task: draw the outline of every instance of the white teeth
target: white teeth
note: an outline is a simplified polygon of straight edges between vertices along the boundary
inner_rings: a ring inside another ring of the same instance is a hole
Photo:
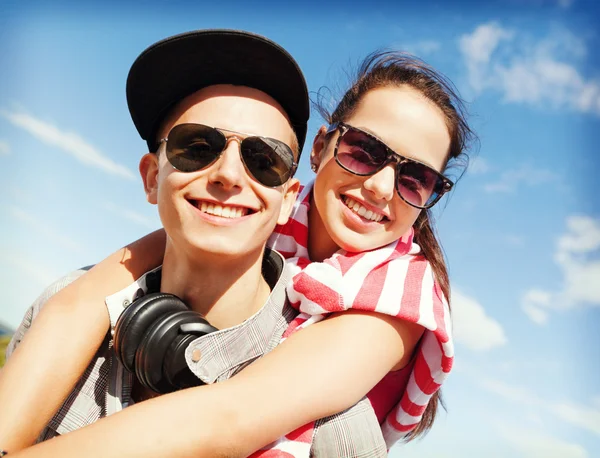
[[[238,218],[245,215],[247,211],[246,209],[238,207],[221,206],[217,204],[210,204],[205,202],[201,202],[199,206],[200,211],[209,214],[225,218]]]
[[[380,222],[384,217],[382,214],[373,212],[374,211],[369,210],[360,204],[349,197],[345,196],[344,195],[343,200],[347,207],[362,217],[369,220],[376,222]]]

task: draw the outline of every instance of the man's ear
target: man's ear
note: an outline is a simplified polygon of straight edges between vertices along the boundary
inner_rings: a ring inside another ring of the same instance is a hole
[[[310,156],[311,169],[315,172],[317,172],[320,166],[321,161],[326,145],[326,139],[327,129],[325,126],[321,126],[314,139]]]
[[[292,178],[284,185],[284,189],[283,200],[277,222],[278,225],[283,225],[287,223],[297,197],[300,187],[300,183],[298,179]]]
[[[148,202],[152,204],[157,204],[158,196],[158,173],[159,167],[157,154],[151,153],[146,153],[141,159],[139,165],[139,170],[143,181],[144,187]]]

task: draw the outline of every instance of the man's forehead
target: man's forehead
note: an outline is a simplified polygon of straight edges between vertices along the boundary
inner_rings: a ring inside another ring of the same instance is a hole
[[[204,123],[208,125],[267,136],[269,131],[277,132],[281,131],[285,132],[292,131],[289,118],[279,103],[269,95],[257,89],[245,86],[221,84],[203,88],[186,97],[176,104],[169,112],[163,123],[163,129],[170,129],[173,125],[188,122]]]
[[[249,101],[269,105],[274,109],[278,111],[289,121],[289,117],[280,104],[272,97],[266,93],[257,89],[246,86],[233,85],[229,84],[221,84],[205,87],[182,99],[172,110],[181,114],[187,111],[195,105],[203,103],[207,106],[212,106],[222,103],[232,105],[239,101]]]

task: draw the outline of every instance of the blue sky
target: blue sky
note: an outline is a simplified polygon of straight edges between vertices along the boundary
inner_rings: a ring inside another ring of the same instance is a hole
[[[145,146],[130,120],[125,101],[125,79],[131,63],[146,46],[169,35],[198,28],[239,28],[267,35],[287,48],[302,66],[312,92],[326,86],[335,97],[347,81],[344,72],[375,48],[390,47],[414,52],[450,77],[469,104],[471,120],[482,144],[471,168],[437,211],[439,232],[447,255],[453,289],[453,308],[457,349],[456,369],[443,391],[448,407],[425,440],[392,449],[391,457],[506,457],[591,457],[600,455],[600,257],[600,200],[594,187],[599,161],[596,147],[600,123],[600,39],[596,27],[599,9],[591,0],[542,0],[470,2],[418,2],[418,7],[396,2],[303,2],[295,6],[266,2],[246,6],[243,2],[135,2],[44,2],[4,0],[0,26],[0,267],[4,297],[0,309],[0,321],[16,328],[25,310],[46,285],[76,267],[97,262],[109,253],[160,225],[155,208],[146,204],[136,166]],[[298,176],[306,182],[310,177],[306,148]],[[309,136],[317,130],[321,121],[315,112],[310,121]]]

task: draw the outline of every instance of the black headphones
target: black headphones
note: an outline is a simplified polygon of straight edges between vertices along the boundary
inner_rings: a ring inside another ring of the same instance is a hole
[[[142,385],[158,393],[162,394],[189,387],[204,384],[190,370],[185,359],[185,350],[190,343],[199,337],[217,330],[200,313],[190,310],[182,300],[175,295],[163,293],[149,293],[136,300],[126,308],[117,321],[114,332],[114,348],[117,357],[127,370],[133,373]]]

